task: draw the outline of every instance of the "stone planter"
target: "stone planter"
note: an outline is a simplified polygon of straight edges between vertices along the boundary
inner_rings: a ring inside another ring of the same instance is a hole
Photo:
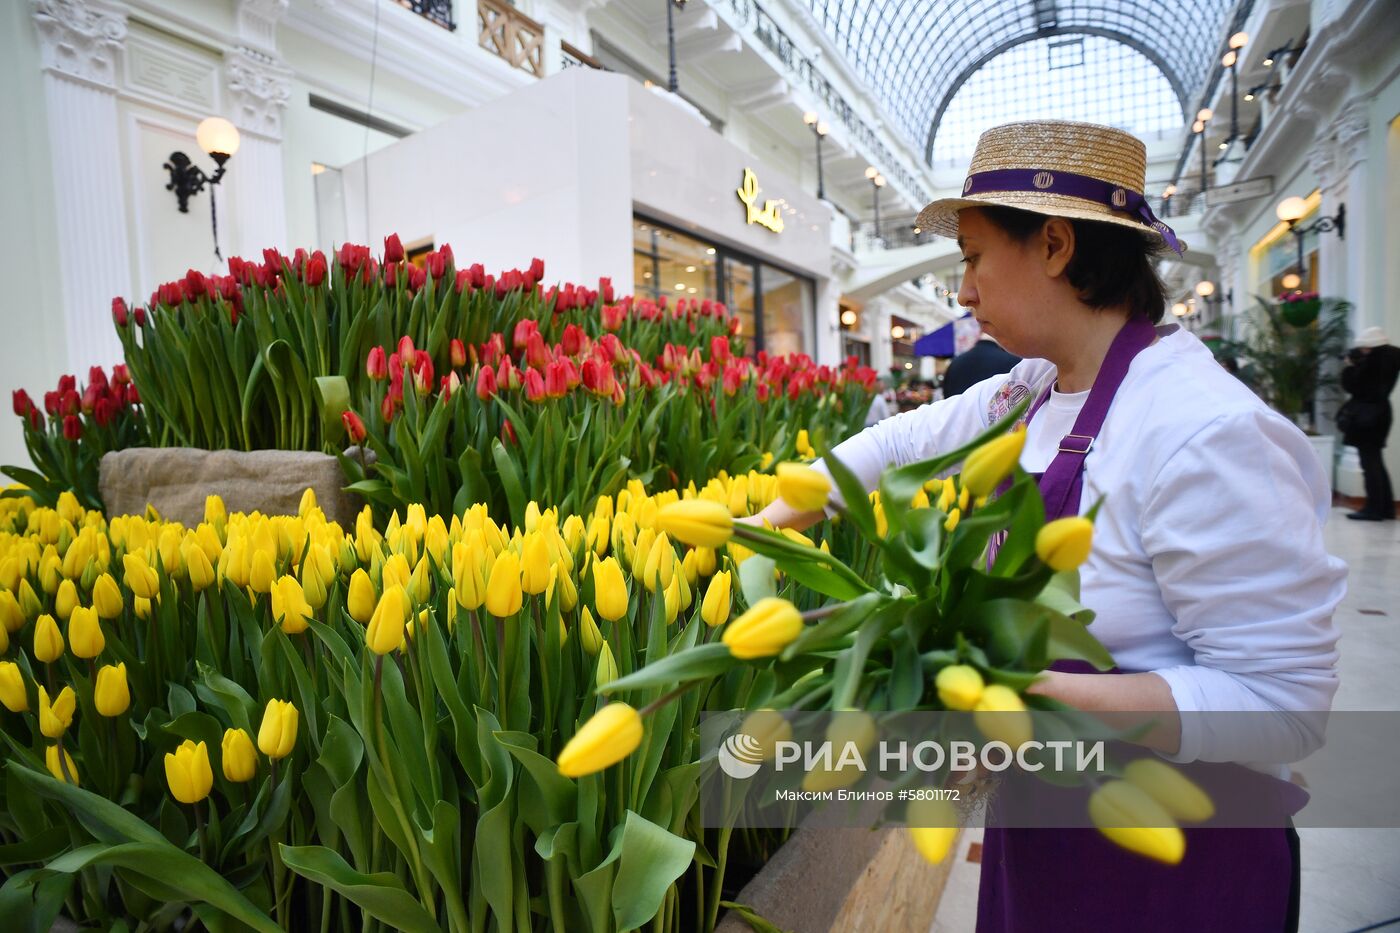
[[[194,528],[203,520],[205,497],[218,493],[230,513],[260,511],[265,514],[295,514],[304,490],[311,487],[326,517],[350,528],[362,504],[354,495],[342,491],[346,479],[335,457],[320,453],[272,450],[244,452],[226,450],[210,451],[187,448],[130,448],[105,454],[100,465],[99,488],[108,516],[144,513],[148,502],[165,518]]]
[[[800,827],[734,899],[782,929],[799,933],[852,930],[909,931],[925,933],[931,926],[957,850],[956,840],[942,864],[930,865],[918,853],[903,826],[871,831],[857,828]],[[716,933],[750,933],[748,924],[732,912],[722,918]]]

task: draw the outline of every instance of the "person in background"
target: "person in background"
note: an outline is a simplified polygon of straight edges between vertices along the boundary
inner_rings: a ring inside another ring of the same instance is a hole
[[[876,391],[866,416],[865,425],[868,427],[881,421],[893,414],[890,398],[891,394],[888,377],[880,376],[876,384]]]
[[[949,365],[943,379],[943,392],[945,398],[959,395],[972,386],[995,375],[1009,373],[1021,358],[1005,350],[984,332],[976,344],[966,352],[955,357]]]
[[[1343,433],[1343,443],[1357,448],[1363,473],[1366,501],[1363,509],[1347,514],[1349,520],[1386,521],[1396,518],[1393,488],[1381,454],[1392,424],[1393,414],[1389,398],[1400,375],[1400,349],[1392,345],[1380,327],[1370,327],[1363,330],[1352,349],[1347,354],[1341,377],[1342,387],[1352,396],[1338,413],[1337,422]]]

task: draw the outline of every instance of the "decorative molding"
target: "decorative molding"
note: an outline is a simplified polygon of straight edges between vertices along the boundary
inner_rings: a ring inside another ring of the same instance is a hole
[[[161,41],[158,34],[134,28],[128,37],[125,49],[122,85],[124,91],[141,98],[159,100],[181,109],[204,115],[214,112],[218,104],[218,59],[211,55],[197,54]]]
[[[1354,98],[1343,105],[1332,124],[1332,135],[1335,139],[1337,152],[1341,158],[1343,170],[1348,170],[1366,160],[1370,125],[1369,102],[1362,98]]]
[[[276,50],[276,27],[290,6],[290,0],[239,0],[236,15],[236,21],[238,36],[243,43],[257,45],[268,51]]]
[[[270,55],[245,47],[238,47],[228,53],[225,60],[225,84],[228,108],[232,121],[242,129],[273,139],[281,139],[282,113],[291,95],[290,79],[293,73]]]
[[[34,18],[40,39],[42,69],[78,79],[114,91],[117,83],[117,62],[127,35],[127,11],[125,5],[107,0],[35,0]]]
[[[1307,151],[1307,158],[1309,167],[1318,180],[1319,185],[1324,192],[1333,188],[1341,179],[1335,144],[1329,136],[1316,141]]]

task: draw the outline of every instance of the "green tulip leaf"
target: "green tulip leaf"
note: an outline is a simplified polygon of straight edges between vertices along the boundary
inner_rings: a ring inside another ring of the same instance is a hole
[[[632,673],[619,678],[605,685],[599,692],[610,696],[627,691],[660,687],[672,687],[689,681],[717,677],[737,665],[727,646],[721,642],[710,642],[668,655]]]
[[[398,876],[388,872],[365,874],[356,871],[336,852],[321,846],[291,846],[285,844],[278,846],[283,863],[293,871],[313,882],[333,889],[372,916],[393,928],[408,933],[438,933],[440,926],[417,900],[405,890]]]

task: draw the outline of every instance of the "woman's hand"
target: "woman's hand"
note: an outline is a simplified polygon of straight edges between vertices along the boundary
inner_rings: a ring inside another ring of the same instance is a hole
[[[1155,673],[1112,674],[1077,674],[1046,670],[1028,689],[1027,693],[1045,696],[1086,712],[1094,713],[1108,725],[1125,731],[1149,723],[1153,727],[1136,742],[1171,755],[1180,750],[1181,732],[1180,715],[1167,682]]]

